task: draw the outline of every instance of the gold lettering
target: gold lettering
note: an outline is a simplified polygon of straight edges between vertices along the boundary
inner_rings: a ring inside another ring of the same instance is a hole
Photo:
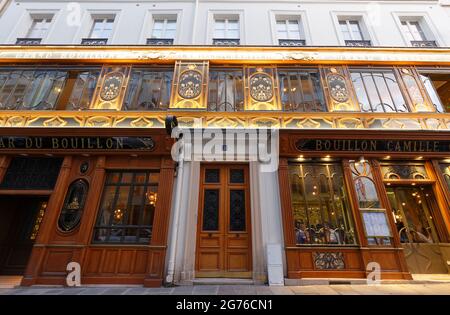
[[[59,142],[57,138],[52,138],[52,148],[55,149],[59,148]]]
[[[89,149],[93,149],[94,147],[91,142],[91,140],[89,137],[87,140],[87,145]]]
[[[111,138],[107,138],[106,141],[106,145],[107,149],[112,149],[113,147],[113,140]]]
[[[40,148],[39,149],[43,147],[43,141],[42,137],[38,137],[40,138],[36,138],[35,144],[36,148]]]
[[[367,151],[368,145],[367,141],[365,139],[363,142],[362,140],[361,147],[361,148],[363,151]]]
[[[28,148],[32,148],[33,146],[33,140],[30,138],[26,138],[25,143],[25,147]]]
[[[10,138],[12,137],[8,138],[8,147],[11,148],[15,148],[14,139],[15,138]]]
[[[0,138],[0,148],[5,148],[5,144],[4,143],[3,138]]]
[[[401,146],[399,142],[400,141],[396,141],[395,147],[395,151],[397,151],[401,152]]]
[[[96,141],[97,139],[97,149],[101,149],[104,147],[101,145],[100,138],[97,137]]]
[[[411,141],[404,141],[403,144],[403,151],[406,151],[411,152]]]
[[[73,138],[69,139],[71,140],[71,148],[76,149],[78,148],[78,138]]]
[[[67,138],[62,138],[61,141],[61,147],[65,149],[69,148],[68,147],[68,145],[69,143]]]
[[[121,138],[117,138],[117,149],[123,149],[123,139]]]
[[[439,145],[438,141],[434,141],[434,149],[433,147],[434,151],[435,152],[439,152],[439,147],[438,143]]]
[[[377,151],[377,144],[376,140],[371,140],[371,149],[369,150],[373,151]]]

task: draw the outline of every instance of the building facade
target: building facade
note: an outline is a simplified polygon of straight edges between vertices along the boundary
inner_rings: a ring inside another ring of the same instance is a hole
[[[293,284],[304,278],[364,278],[379,267],[382,279],[411,279],[411,273],[450,273],[450,32],[450,2],[445,0],[399,1],[136,1],[27,1],[0,1],[0,136],[0,275],[23,275],[22,284],[64,284],[72,262],[80,264],[82,284],[140,284],[157,287],[166,283],[189,284],[205,278],[241,278],[274,285]]]

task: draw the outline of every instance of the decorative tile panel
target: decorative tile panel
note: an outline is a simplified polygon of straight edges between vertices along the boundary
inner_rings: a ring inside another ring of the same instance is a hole
[[[328,102],[330,111],[359,111],[358,104],[355,97],[353,93],[353,89],[351,83],[349,79],[348,71],[343,67],[335,66],[337,67],[321,67],[321,73],[325,95]]]
[[[208,62],[199,62],[177,61],[175,65],[173,85],[172,87],[170,108],[177,109],[206,109],[207,105],[207,87],[209,66]]]
[[[256,67],[250,66],[245,68],[245,84],[244,86],[246,103],[244,108],[247,110],[281,110],[281,104],[279,98],[279,91],[275,67]]]
[[[102,70],[101,75],[96,88],[91,105],[91,109],[97,109],[120,110],[123,102],[129,78],[131,66],[104,66]]]
[[[313,254],[314,268],[320,270],[338,270],[345,269],[345,265],[344,254],[341,252],[314,252]]]

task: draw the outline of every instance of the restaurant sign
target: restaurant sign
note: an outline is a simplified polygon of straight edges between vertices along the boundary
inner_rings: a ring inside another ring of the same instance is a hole
[[[38,150],[42,149],[61,150],[139,150],[152,151],[155,147],[155,141],[150,137],[78,137],[66,136],[68,137],[58,136],[43,137],[35,136],[0,136],[0,149],[21,149]]]
[[[450,140],[401,140],[367,139],[301,139],[295,142],[296,150],[301,151],[334,152],[387,152],[410,153],[450,153]]]

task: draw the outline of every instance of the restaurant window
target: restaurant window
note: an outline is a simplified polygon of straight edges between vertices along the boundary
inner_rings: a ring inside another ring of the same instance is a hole
[[[350,69],[351,76],[360,107],[362,112],[409,112],[409,109],[401,92],[398,81],[392,69]]]
[[[244,110],[244,98],[243,73],[242,69],[211,69],[209,73],[208,98],[208,111],[219,111],[223,112]]]
[[[391,243],[392,234],[386,212],[386,209],[382,206],[376,186],[372,171],[372,166],[370,162],[364,160],[362,161],[350,161],[350,167],[359,210],[362,218],[365,229],[365,234],[369,245],[390,245]]]
[[[300,245],[352,245],[356,244],[355,233],[352,220],[350,207],[345,189],[343,170],[340,164],[328,163],[296,163],[289,165],[292,207],[294,214],[294,219],[296,243]]]
[[[0,109],[9,110],[42,110],[65,109],[71,110],[88,109],[96,86],[100,71],[100,68],[84,69],[73,68],[71,69],[62,67],[58,69],[38,69],[34,68],[14,69],[8,69],[0,70]]]
[[[139,171],[116,171],[107,173],[102,199],[94,232],[93,243],[118,243],[149,244],[152,238],[153,222],[156,208],[159,177],[159,172]]]
[[[132,70],[130,81],[126,94],[124,104],[124,110],[138,110],[142,111],[155,110],[165,110],[168,108],[170,101],[170,96],[173,73],[173,70],[169,69],[153,69],[137,68]]]
[[[304,69],[284,69],[280,68],[278,71],[278,75],[280,84],[281,102],[282,102],[283,110],[287,111],[308,112],[318,112],[327,111],[326,105],[322,88],[320,81],[320,76],[318,70]]]
[[[437,112],[450,112],[450,71],[420,71],[420,76],[433,105]]]
[[[9,110],[49,110],[54,109],[59,96],[64,86],[64,83],[67,77],[67,72],[60,70],[32,69],[15,69],[13,70],[0,70],[0,109]]]

